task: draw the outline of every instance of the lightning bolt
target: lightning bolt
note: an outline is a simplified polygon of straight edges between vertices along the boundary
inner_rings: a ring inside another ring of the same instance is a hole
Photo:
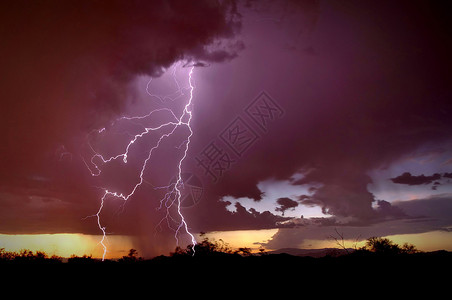
[[[161,129],[170,128],[168,133],[161,134],[158,140],[149,150],[148,154],[141,167],[138,181],[126,194],[107,189],[103,189],[103,194],[100,200],[100,205],[96,214],[87,217],[96,217],[98,227],[102,233],[102,237],[99,243],[103,249],[102,261],[104,260],[108,250],[105,241],[107,237],[107,232],[106,227],[102,225],[101,216],[105,202],[109,197],[113,197],[121,199],[125,202],[129,200],[140,186],[145,182],[144,173],[152,157],[153,152],[158,148],[163,140],[173,135],[177,128],[184,126],[188,127],[189,133],[178,149],[183,149],[183,155],[179,160],[177,166],[177,179],[175,183],[165,187],[154,187],[154,189],[168,188],[169,190],[161,200],[159,210],[164,205],[167,211],[165,217],[159,222],[158,226],[166,219],[169,226],[169,220],[176,221],[178,224],[174,234],[177,244],[179,243],[178,237],[182,229],[191,237],[193,255],[196,241],[193,235],[190,231],[185,218],[181,210],[181,188],[183,187],[182,166],[186,158],[193,133],[191,126],[194,88],[192,76],[194,71],[194,65],[192,65],[188,74],[189,94],[189,98],[185,105],[183,110],[179,117],[169,108],[162,108],[153,110],[144,116],[122,117],[116,120],[128,120],[130,121],[144,119],[150,117],[156,112],[167,111],[171,116],[172,120],[154,127],[146,127],[140,132],[134,135],[130,140],[122,153],[107,158],[98,152],[88,143],[91,150],[95,153],[90,160],[91,165],[82,159],[93,177],[101,175],[101,168],[96,161],[97,160],[104,164],[120,159],[126,164],[128,162],[129,150],[139,140],[149,133],[157,131]],[[176,69],[179,64],[176,64],[173,70],[172,75],[178,89],[175,93],[164,97],[157,96],[149,92],[149,85],[152,79],[148,83],[146,87],[146,91],[150,96],[158,98],[162,103],[169,99],[173,101],[184,95],[183,91],[176,78]],[[175,206],[179,219],[178,221],[171,217],[170,208]],[[94,131],[100,134],[106,131],[105,127]]]

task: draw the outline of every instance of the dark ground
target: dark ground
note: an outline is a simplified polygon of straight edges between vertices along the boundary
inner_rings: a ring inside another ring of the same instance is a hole
[[[15,296],[50,297],[81,299],[189,299],[196,298],[255,299],[308,298],[335,299],[350,298],[374,299],[415,298],[438,299],[449,298],[451,282],[452,252],[440,251],[436,252],[391,256],[367,254],[352,254],[335,257],[302,257],[285,254],[256,255],[245,257],[235,254],[219,254],[199,256],[162,256],[149,260],[140,260],[127,262],[90,260],[67,263],[29,262],[8,262],[0,263],[0,283],[3,288],[3,295]]]
[[[438,284],[447,282],[451,283],[450,276],[452,269],[452,252],[442,251],[433,252],[395,255],[381,255],[373,253],[353,253],[336,257],[328,256],[318,258],[297,256],[286,254],[269,254],[244,256],[237,254],[215,253],[208,255],[183,255],[161,256],[148,260],[136,259],[117,261],[103,261],[87,258],[65,263],[47,260],[24,261],[9,261],[0,263],[0,273],[2,277],[17,280],[21,278],[31,281],[48,280],[56,282],[70,280],[82,280],[92,284],[103,281],[110,282],[121,282],[129,284],[144,282],[153,278],[178,285],[191,283],[197,286],[209,285],[208,283],[225,284],[247,282],[279,282],[304,284],[308,282],[331,284],[338,282],[346,282],[373,281],[377,284],[408,281],[415,282],[434,281]]]

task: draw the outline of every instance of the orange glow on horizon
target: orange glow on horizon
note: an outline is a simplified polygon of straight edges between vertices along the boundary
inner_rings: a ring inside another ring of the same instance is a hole
[[[42,251],[50,256],[54,255],[67,258],[73,255],[79,256],[90,255],[95,258],[101,258],[103,253],[103,249],[99,243],[101,236],[97,235],[73,234],[32,234],[14,235],[0,234],[0,248],[5,248],[6,251],[10,251],[19,252],[20,250],[27,249],[33,251]],[[210,241],[215,242],[222,240],[233,250],[243,247],[250,248],[254,253],[259,252],[260,244],[267,242],[277,233],[278,229],[266,229],[264,230],[248,230],[222,231],[210,232],[205,235]],[[400,245],[407,243],[415,245],[418,250],[425,251],[445,250],[452,251],[452,233],[444,231],[433,231],[424,233],[414,234],[389,235],[385,237]],[[129,249],[136,248],[133,244],[134,237],[129,236],[107,235],[108,251],[106,258],[111,259],[120,258],[128,253]],[[339,248],[334,240],[322,239],[307,239],[294,248],[306,249]],[[355,244],[355,240],[344,240],[346,248],[354,248]],[[360,247],[364,246],[365,242],[364,240],[357,243],[355,247]],[[196,239],[200,241],[204,238],[197,234]],[[141,255],[139,248],[137,252]],[[268,251],[277,249],[266,249]],[[161,253],[167,255],[170,253]]]
[[[213,242],[218,242],[221,238],[227,245],[234,250],[243,247],[251,248],[252,252],[258,252],[260,245],[255,243],[267,242],[271,237],[277,233],[278,229],[264,229],[260,230],[244,230],[222,231],[217,231],[206,233],[206,237]],[[204,239],[198,235],[197,237],[198,241]]]
[[[99,243],[101,236],[95,235],[89,235],[73,233],[65,233],[63,234],[20,234],[16,235],[0,234],[0,248],[5,248],[6,251],[18,252],[24,249],[34,251],[42,251],[50,256],[54,255],[63,257],[90,255],[95,258],[102,257],[103,249]],[[127,255],[127,251],[132,247],[132,238],[127,236],[112,236],[107,237],[107,242],[109,245],[109,250],[107,254],[107,258],[118,258]]]

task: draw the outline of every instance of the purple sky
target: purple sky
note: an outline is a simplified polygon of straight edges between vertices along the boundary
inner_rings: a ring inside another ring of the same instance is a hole
[[[112,1],[106,4],[101,1],[50,1],[45,4],[17,0],[0,8],[2,45],[0,49],[2,129],[0,180],[0,234],[69,233],[101,234],[95,218],[85,218],[98,212],[104,188],[126,193],[139,180],[139,170],[158,135],[148,135],[132,146],[127,165],[120,160],[102,166],[101,176],[91,176],[93,150],[107,157],[122,153],[132,137],[146,126],[157,126],[172,118],[165,109],[144,120],[118,120],[124,116],[142,116],[154,109],[168,108],[180,114],[188,98],[189,90],[187,62],[194,66],[192,140],[182,169],[196,178],[192,185],[202,187],[202,197],[181,209],[192,232],[264,229],[281,229],[264,245],[270,248],[295,247],[307,239],[323,239],[339,227],[348,238],[449,231],[452,224],[452,109],[450,82],[451,25],[448,7],[423,1],[348,1],[344,4],[327,1],[225,1],[218,5],[208,1],[187,2],[183,1]],[[102,222],[110,235],[128,235],[137,237],[135,246],[148,255],[165,254],[176,246],[173,229],[178,220],[160,222],[167,212],[157,207],[167,190],[154,188],[168,185],[177,173],[177,165],[188,130],[181,128],[156,151],[144,175],[145,181],[130,200],[108,199],[102,214]],[[208,172],[199,162],[208,163],[206,154],[213,149],[221,150]]]

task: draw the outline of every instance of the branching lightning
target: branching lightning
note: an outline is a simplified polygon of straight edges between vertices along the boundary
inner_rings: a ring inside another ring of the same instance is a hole
[[[182,173],[184,160],[186,159],[193,131],[191,127],[192,113],[192,104],[194,87],[192,77],[195,66],[191,66],[188,74],[189,96],[182,112],[178,117],[170,108],[162,108],[153,110],[147,114],[142,116],[124,117],[117,119],[130,121],[144,119],[150,117],[155,113],[162,111],[167,111],[171,116],[171,120],[167,122],[154,127],[144,127],[142,131],[132,136],[123,152],[114,156],[106,157],[99,153],[90,145],[89,146],[95,154],[91,157],[89,165],[84,159],[85,164],[93,176],[99,176],[101,173],[101,168],[96,161],[106,164],[115,160],[122,159],[123,163],[127,164],[130,150],[134,144],[146,135],[152,132],[156,132],[162,129],[169,128],[169,132],[160,135],[157,141],[149,150],[146,158],[141,167],[138,180],[128,193],[122,193],[103,188],[103,194],[100,200],[100,205],[98,211],[93,215],[88,217],[96,217],[98,226],[102,233],[102,238],[99,243],[103,249],[103,253],[102,260],[104,260],[107,253],[107,247],[105,242],[107,235],[106,227],[102,225],[101,216],[105,202],[110,197],[115,197],[121,199],[125,202],[129,200],[140,186],[145,182],[144,176],[145,170],[149,167],[151,158],[155,150],[159,148],[163,140],[172,136],[178,127],[186,126],[189,132],[188,136],[178,148],[182,150],[183,154],[177,164],[177,178],[175,183],[165,187],[155,187],[155,189],[167,188],[169,190],[160,201],[160,209],[164,206],[167,210],[166,215],[160,222],[158,226],[166,219],[170,228],[169,219],[177,223],[177,228],[173,228],[175,232],[174,236],[178,244],[178,236],[183,229],[190,237],[193,247],[193,254],[196,241],[193,235],[190,231],[185,218],[181,211],[181,188],[183,185]],[[173,70],[172,75],[178,89],[175,93],[162,97],[150,93],[149,88],[150,80],[146,87],[146,91],[150,96],[157,97],[162,103],[169,99],[173,101],[184,95],[183,91],[176,78],[175,72],[178,65],[177,63]],[[170,211],[171,206],[177,209],[178,221],[171,217]],[[105,132],[105,127],[95,131],[99,134]]]

